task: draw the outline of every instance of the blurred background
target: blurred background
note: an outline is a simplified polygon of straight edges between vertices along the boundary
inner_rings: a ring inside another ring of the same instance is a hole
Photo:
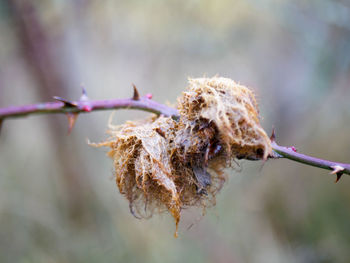
[[[234,1],[224,0],[155,0],[103,1],[91,0],[59,1],[1,0],[0,5],[0,107],[50,101],[54,95],[78,100],[83,85],[91,99],[126,98],[132,95],[131,83],[135,83],[141,94],[152,93],[155,101],[173,103],[187,85],[187,78],[218,75],[231,78],[254,89],[259,102],[263,126],[269,134],[273,125],[276,129],[278,142],[283,145],[293,145],[301,152],[341,162],[350,162],[350,2],[346,0],[238,0]],[[264,164],[246,161],[241,163],[241,171],[229,170],[229,180],[218,197],[216,206],[201,216],[201,210],[191,209],[184,211],[177,240],[173,236],[175,226],[170,214],[156,215],[150,220],[138,220],[129,213],[128,203],[119,193],[114,181],[112,161],[105,156],[107,149],[96,149],[86,145],[86,139],[96,142],[104,140],[110,111],[80,115],[71,135],[67,136],[68,123],[64,115],[45,115],[9,120],[3,124],[0,139],[0,262],[310,262],[350,262],[350,179],[345,176],[335,185],[335,178],[326,171],[285,160],[271,160]],[[122,110],[115,113],[114,123],[119,124],[128,119],[144,118],[148,113]]]

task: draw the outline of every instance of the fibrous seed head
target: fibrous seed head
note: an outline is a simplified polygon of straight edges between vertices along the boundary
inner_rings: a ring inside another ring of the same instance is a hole
[[[176,224],[176,234],[182,208],[194,206],[205,208],[215,204],[215,197],[225,182],[226,176],[222,170],[230,165],[234,159],[266,159],[271,152],[270,140],[266,133],[259,124],[259,112],[253,92],[247,88],[227,78],[216,77],[208,78],[189,79],[189,87],[178,100],[179,119],[175,120],[170,117],[157,116],[134,122],[129,121],[124,124],[110,130],[110,139],[94,146],[110,146],[109,156],[113,158],[117,185],[120,191],[128,200],[130,204],[130,210],[133,215],[140,218],[147,218],[156,213],[167,211],[174,217]]]

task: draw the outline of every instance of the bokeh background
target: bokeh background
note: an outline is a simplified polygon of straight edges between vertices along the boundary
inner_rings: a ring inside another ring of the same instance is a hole
[[[135,83],[142,94],[151,93],[156,101],[173,103],[187,84],[187,78],[218,75],[231,78],[254,89],[259,101],[263,126],[269,133],[275,125],[279,144],[294,145],[301,152],[342,162],[350,162],[350,2],[346,0],[217,0],[131,0],[127,1],[109,0],[42,1],[18,0],[1,0],[0,5],[0,107],[52,100],[53,95],[78,100],[83,85],[92,99],[120,98],[132,96],[131,83]],[[129,213],[127,201],[120,195],[114,182],[112,163],[105,155],[108,149],[96,149],[87,145],[86,139],[97,142],[107,137],[105,133],[110,112],[97,112],[80,116],[71,135],[67,136],[67,121],[64,115],[35,116],[5,121],[0,138],[0,262],[287,262],[350,262],[350,179],[345,176],[338,184],[334,184],[335,177],[322,170],[283,160],[272,160],[264,164],[245,161],[235,170],[229,170],[229,180],[218,197],[217,205],[207,211],[204,217],[196,208],[184,211],[178,238],[173,237],[175,226],[170,214],[158,215],[149,220],[137,220]],[[113,122],[117,125],[125,120],[146,117],[144,112],[120,110],[116,112]]]

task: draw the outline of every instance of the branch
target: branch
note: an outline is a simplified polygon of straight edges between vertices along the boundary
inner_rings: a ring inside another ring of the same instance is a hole
[[[271,136],[271,145],[274,152],[270,158],[286,158],[298,162],[308,165],[329,170],[332,170],[331,174],[336,174],[337,178],[335,182],[338,182],[343,174],[347,174],[350,175],[350,164],[344,163],[340,163],[322,159],[310,156],[304,154],[298,153],[295,147],[287,147],[278,145],[275,140],[275,134],[274,129]]]
[[[178,111],[175,109],[151,100],[152,96],[149,94],[143,97],[140,96],[134,84],[133,86],[134,90],[133,97],[128,99],[96,100],[89,100],[84,89],[83,92],[83,96],[77,101],[71,101],[58,97],[53,97],[58,102],[49,102],[15,107],[1,108],[0,111],[0,129],[4,119],[11,118],[22,117],[35,114],[43,114],[62,113],[67,114],[69,122],[69,130],[71,130],[79,113],[86,113],[99,110],[122,109],[136,109],[154,113],[158,115],[170,116],[175,119],[179,119]],[[336,182],[338,182],[342,175],[346,174],[350,175],[350,164],[334,162],[313,157],[304,154],[298,153],[294,147],[287,147],[278,145],[275,140],[274,130],[271,137],[271,144],[273,152],[269,157],[269,159],[273,159],[284,158],[309,165],[333,171],[331,173],[337,176]]]
[[[95,100],[89,100],[84,91],[82,98],[78,101],[71,101],[58,97],[53,97],[58,102],[50,102],[20,106],[14,106],[6,108],[0,108],[0,122],[8,118],[24,117],[28,115],[41,114],[66,113],[84,113],[101,110],[120,109],[124,108],[127,109],[136,109],[151,112],[160,115],[171,116],[175,116],[178,114],[176,109],[158,103],[150,99],[150,95],[144,97],[140,97],[135,86],[134,87],[134,97],[127,99]]]

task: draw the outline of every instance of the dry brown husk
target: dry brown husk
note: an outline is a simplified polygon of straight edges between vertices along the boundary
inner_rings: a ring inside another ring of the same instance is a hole
[[[105,142],[95,146],[107,146],[112,148],[108,154],[114,161],[116,180],[119,190],[129,201],[131,214],[139,218],[148,218],[154,214],[169,211],[175,219],[177,229],[182,209],[192,206],[207,207],[215,204],[215,197],[225,181],[225,176],[223,169],[230,166],[235,159],[266,159],[271,152],[270,140],[259,124],[259,115],[257,103],[251,90],[226,78],[207,78],[189,79],[189,87],[178,100],[179,119],[175,120],[170,117],[153,117],[138,121],[129,121],[124,124],[109,130],[111,137]]]

